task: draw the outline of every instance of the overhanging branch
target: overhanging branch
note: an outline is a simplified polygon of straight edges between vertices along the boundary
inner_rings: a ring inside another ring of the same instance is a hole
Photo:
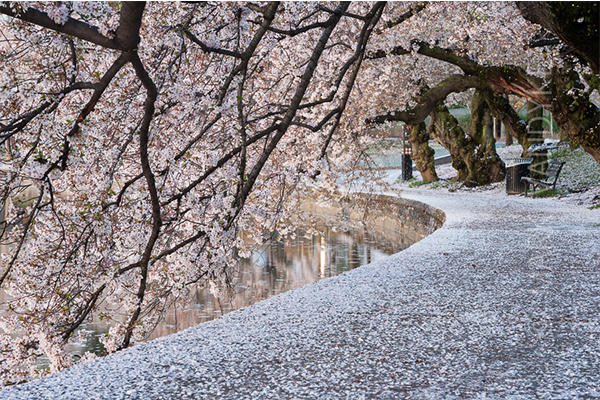
[[[382,124],[389,121],[402,121],[409,125],[417,125],[423,121],[430,113],[438,102],[445,99],[451,93],[461,92],[471,88],[483,87],[485,86],[479,77],[462,75],[451,75],[439,84],[425,92],[419,99],[417,106],[410,110],[406,111],[392,111],[382,115],[367,119],[367,123],[376,124]]]
[[[459,55],[455,52],[451,50],[442,48],[438,46],[431,46],[427,43],[422,41],[413,41],[412,46],[418,48],[415,52],[419,54],[450,63],[462,69],[467,74],[476,74],[479,72],[480,68],[476,61],[468,57]],[[384,58],[390,55],[403,55],[412,54],[411,50],[403,48],[402,46],[396,46],[388,51],[381,49],[377,50],[368,56],[369,59],[373,59]]]
[[[102,35],[97,28],[86,23],[69,17],[66,23],[62,25],[55,23],[45,12],[37,10],[33,8],[28,8],[25,12],[17,13],[8,6],[0,5],[0,13],[7,15],[11,17],[59,32],[82,39],[109,49],[121,50],[121,47],[113,40]]]

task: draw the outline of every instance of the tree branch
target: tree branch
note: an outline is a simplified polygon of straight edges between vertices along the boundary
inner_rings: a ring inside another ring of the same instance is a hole
[[[119,49],[127,52],[136,49],[140,41],[140,37],[139,34],[141,26],[143,13],[145,8],[145,2],[127,1],[121,2],[121,8],[119,25],[115,34],[115,42],[119,45]]]
[[[87,317],[94,307],[99,297],[106,287],[106,284],[103,284],[97,291],[93,293],[89,300],[87,301],[86,306],[84,310],[80,315],[78,319],[66,330],[62,333],[63,341],[67,342],[71,335],[83,322]]]
[[[417,125],[423,122],[439,101],[444,100],[450,93],[461,92],[474,87],[483,87],[484,85],[479,77],[460,75],[451,75],[439,84],[425,92],[419,99],[417,106],[410,110],[406,111],[392,111],[379,116],[367,119],[366,123],[381,124],[390,121],[402,121],[409,125]]]
[[[332,139],[334,133],[338,127],[344,111],[346,107],[364,58],[366,46],[375,26],[376,26],[382,14],[385,4],[384,2],[378,2],[373,7],[365,19],[366,22],[363,27],[360,34],[355,53],[352,58],[352,60],[356,59],[356,64],[348,82],[340,104],[337,108],[338,112],[333,124],[330,129],[324,144],[321,149],[320,158],[324,158],[328,147]]]
[[[55,23],[46,13],[33,8],[28,8],[25,12],[17,13],[12,10],[10,6],[0,5],[0,13],[24,21],[59,32],[76,37],[109,49],[123,50],[120,45],[113,40],[102,35],[97,28],[86,23],[69,17],[66,23],[62,25]]]
[[[150,167],[148,151],[149,132],[155,109],[155,103],[158,95],[158,91],[156,86],[147,72],[137,53],[133,50],[130,54],[131,61],[138,77],[146,89],[147,96],[144,108],[144,115],[140,130],[140,161],[142,165],[142,169],[149,191],[152,208],[152,230],[141,258],[139,262],[141,277],[137,294],[138,300],[137,306],[127,325],[127,330],[121,346],[121,348],[125,348],[129,346],[134,327],[140,315],[147,285],[148,270],[148,266],[154,246],[159,237],[160,229],[162,225],[161,208],[154,175]]]
[[[527,47],[532,48],[542,47],[554,45],[557,45],[561,43],[559,38],[555,37],[553,38],[544,38],[533,40],[527,45]]]
[[[204,174],[203,174],[193,182],[183,189],[176,195],[171,196],[171,197],[163,202],[162,206],[167,205],[184,197],[195,187],[201,183],[219,168],[224,165],[236,155],[242,151],[243,147],[240,145],[230,151],[225,155],[213,166],[206,170]],[[246,140],[247,146],[252,144],[274,132],[278,129],[278,125],[275,124]]]
[[[431,47],[427,42],[421,41],[413,41],[411,46],[418,46],[416,53],[450,63],[462,69],[467,74],[471,75],[478,74],[481,68],[476,61],[470,58],[456,54],[454,51],[436,46]],[[375,59],[387,57],[389,55],[402,55],[411,54],[411,51],[397,45],[388,52],[380,49],[368,56],[369,59]]]
[[[413,16],[419,13],[424,9],[425,9],[429,2],[423,2],[419,4],[418,4],[413,8],[401,15],[397,18],[394,20],[389,21],[385,24],[387,28],[391,28],[400,24],[407,20]]]
[[[187,29],[183,29],[183,33],[195,43],[200,46],[203,52],[208,53],[214,53],[233,57],[242,59],[242,54],[232,51],[207,46],[206,44],[201,41],[192,33]]]
[[[296,114],[321,56],[333,30],[339,22],[343,14],[349,6],[350,2],[342,2],[336,9],[336,13],[329,18],[328,22],[328,26],[323,32],[313,51],[309,61],[286,113],[278,127],[277,132],[266,147],[250,173],[248,175],[241,197],[241,202],[235,205],[240,209],[242,207],[264,165],[291,124]]]
[[[118,72],[129,60],[129,53],[121,53],[121,54],[109,69],[100,80],[100,81],[93,85],[94,91],[92,97],[79,114],[72,128],[67,135],[67,136],[71,137],[79,133],[80,125],[93,110],[110,83]]]
[[[35,213],[39,210],[42,200],[44,193],[44,187],[43,185],[39,195],[37,199],[30,216],[24,226],[22,235],[15,251],[14,255],[8,263],[6,269],[0,277],[0,286],[2,286],[6,278],[10,272],[19,255],[27,237],[31,226],[34,220]]]
[[[598,25],[600,19],[598,2],[579,3],[536,1],[515,2],[523,18],[540,26],[556,35],[564,43],[588,63],[595,74],[600,73],[600,41]]]
[[[299,34],[304,33],[311,30],[319,28],[323,28],[327,26],[328,22],[321,22],[308,25],[297,29],[291,30],[284,30],[272,27],[267,28],[271,32],[281,34],[286,36],[293,37]]]

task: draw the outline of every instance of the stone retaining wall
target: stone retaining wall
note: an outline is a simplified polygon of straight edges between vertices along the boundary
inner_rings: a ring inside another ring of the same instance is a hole
[[[408,247],[427,236],[442,226],[445,221],[445,215],[441,210],[417,201],[393,196],[356,193],[338,203],[310,201],[303,204],[302,209],[319,215],[326,215],[339,218],[347,222],[364,226],[369,229],[386,235],[402,242]]]

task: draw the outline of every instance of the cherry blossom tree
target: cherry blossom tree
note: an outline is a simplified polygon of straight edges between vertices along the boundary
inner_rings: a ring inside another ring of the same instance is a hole
[[[260,241],[264,231],[288,229],[282,223],[316,185],[331,193],[341,184],[361,179],[367,160],[364,151],[373,141],[366,133],[372,124],[403,121],[412,127],[411,137],[420,168],[435,178],[428,141],[431,134],[450,149],[461,179],[479,184],[501,179],[503,170],[487,127],[491,114],[511,125],[520,142],[533,137],[503,95],[512,94],[540,104],[552,111],[558,124],[598,159],[598,108],[589,100],[597,70],[565,55],[555,40],[525,18],[514,3],[341,2],[337,3],[98,3],[92,2],[0,3],[0,26],[0,120],[1,200],[6,208],[6,219],[0,222],[0,241],[8,250],[1,254],[0,284],[10,297],[0,336],[0,372],[3,384],[17,383],[43,373],[31,367],[39,355],[48,355],[52,372],[72,365],[64,346],[78,334],[82,323],[92,317],[110,321],[112,325],[102,344],[112,353],[147,337],[171,305],[186,298],[195,285],[205,285],[218,291],[226,288],[231,264],[249,252],[239,232]],[[449,103],[472,101],[473,117],[465,133],[448,112]],[[432,117],[431,132],[424,131],[423,120]]]
[[[385,3],[265,3],[73,3],[1,3],[0,12],[11,18],[2,20],[0,119],[0,156],[3,163],[2,200],[7,206],[7,220],[2,222],[1,237],[8,250],[1,255],[0,282],[11,298],[1,323],[4,333],[0,338],[0,373],[5,384],[19,382],[41,373],[30,366],[40,354],[49,357],[51,373],[73,364],[64,347],[78,333],[78,327],[91,316],[113,322],[109,333],[101,340],[109,353],[148,336],[173,302],[184,298],[196,284],[206,284],[218,291],[226,286],[231,264],[249,252],[238,232],[260,238],[264,230],[270,230],[301,201],[301,188],[318,183],[324,187],[339,177],[340,170],[351,176],[364,138],[340,135],[337,131],[365,54],[366,45],[384,9]]]
[[[501,163],[492,147],[493,141],[477,121],[473,121],[467,132],[463,132],[456,121],[444,108],[444,103],[467,102],[464,93],[477,92],[472,106],[479,121],[481,112],[490,112],[509,126],[524,149],[543,140],[541,133],[523,122],[505,98],[507,94],[522,97],[552,112],[557,123],[573,143],[579,144],[600,163],[599,109],[589,98],[597,86],[597,64],[590,60],[597,59],[597,45],[591,46],[595,51],[587,49],[579,50],[583,61],[574,60],[567,48],[568,42],[565,32],[574,30],[561,29],[560,21],[547,25],[557,32],[558,38],[522,17],[538,3],[480,3],[434,3],[405,24],[386,30],[372,40],[368,64],[363,68],[374,72],[360,75],[373,88],[383,85],[393,86],[370,104],[367,121],[378,124],[394,121],[402,121],[415,128],[430,114],[434,122],[431,135],[449,149],[459,174],[458,178],[466,183],[481,184],[501,180],[503,176]],[[594,11],[579,4],[572,7],[571,24],[581,24],[589,43],[598,43],[597,4]],[[431,153],[423,150],[425,135],[420,135],[421,141],[413,141],[413,152],[424,157],[417,165],[427,166],[425,173],[431,175]],[[534,23],[551,17],[536,9]],[[554,9],[546,4],[542,9]]]

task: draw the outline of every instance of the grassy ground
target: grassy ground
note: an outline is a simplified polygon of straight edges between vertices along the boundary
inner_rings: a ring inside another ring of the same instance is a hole
[[[593,187],[600,185],[600,165],[595,161],[591,155],[579,147],[574,150],[567,148],[561,149],[550,156],[550,158],[565,162],[559,178],[560,188],[567,192],[573,193],[587,190]]]
[[[600,165],[592,157],[581,148],[572,149],[567,146],[553,153],[550,158],[565,162],[555,189],[548,189],[536,190],[535,197],[555,197],[568,202],[585,205],[595,209],[600,207]],[[422,182],[418,173],[416,179],[406,182],[397,181],[397,188],[408,187],[419,187],[425,189],[431,189],[446,190],[451,192],[460,191],[485,191],[505,193],[506,189],[506,182],[499,182],[474,188],[467,188],[460,182],[455,182],[451,179],[456,176],[456,171],[448,164],[435,167],[441,180],[437,182]],[[520,157],[521,147],[512,145],[506,148],[502,148],[497,151],[503,160]]]

